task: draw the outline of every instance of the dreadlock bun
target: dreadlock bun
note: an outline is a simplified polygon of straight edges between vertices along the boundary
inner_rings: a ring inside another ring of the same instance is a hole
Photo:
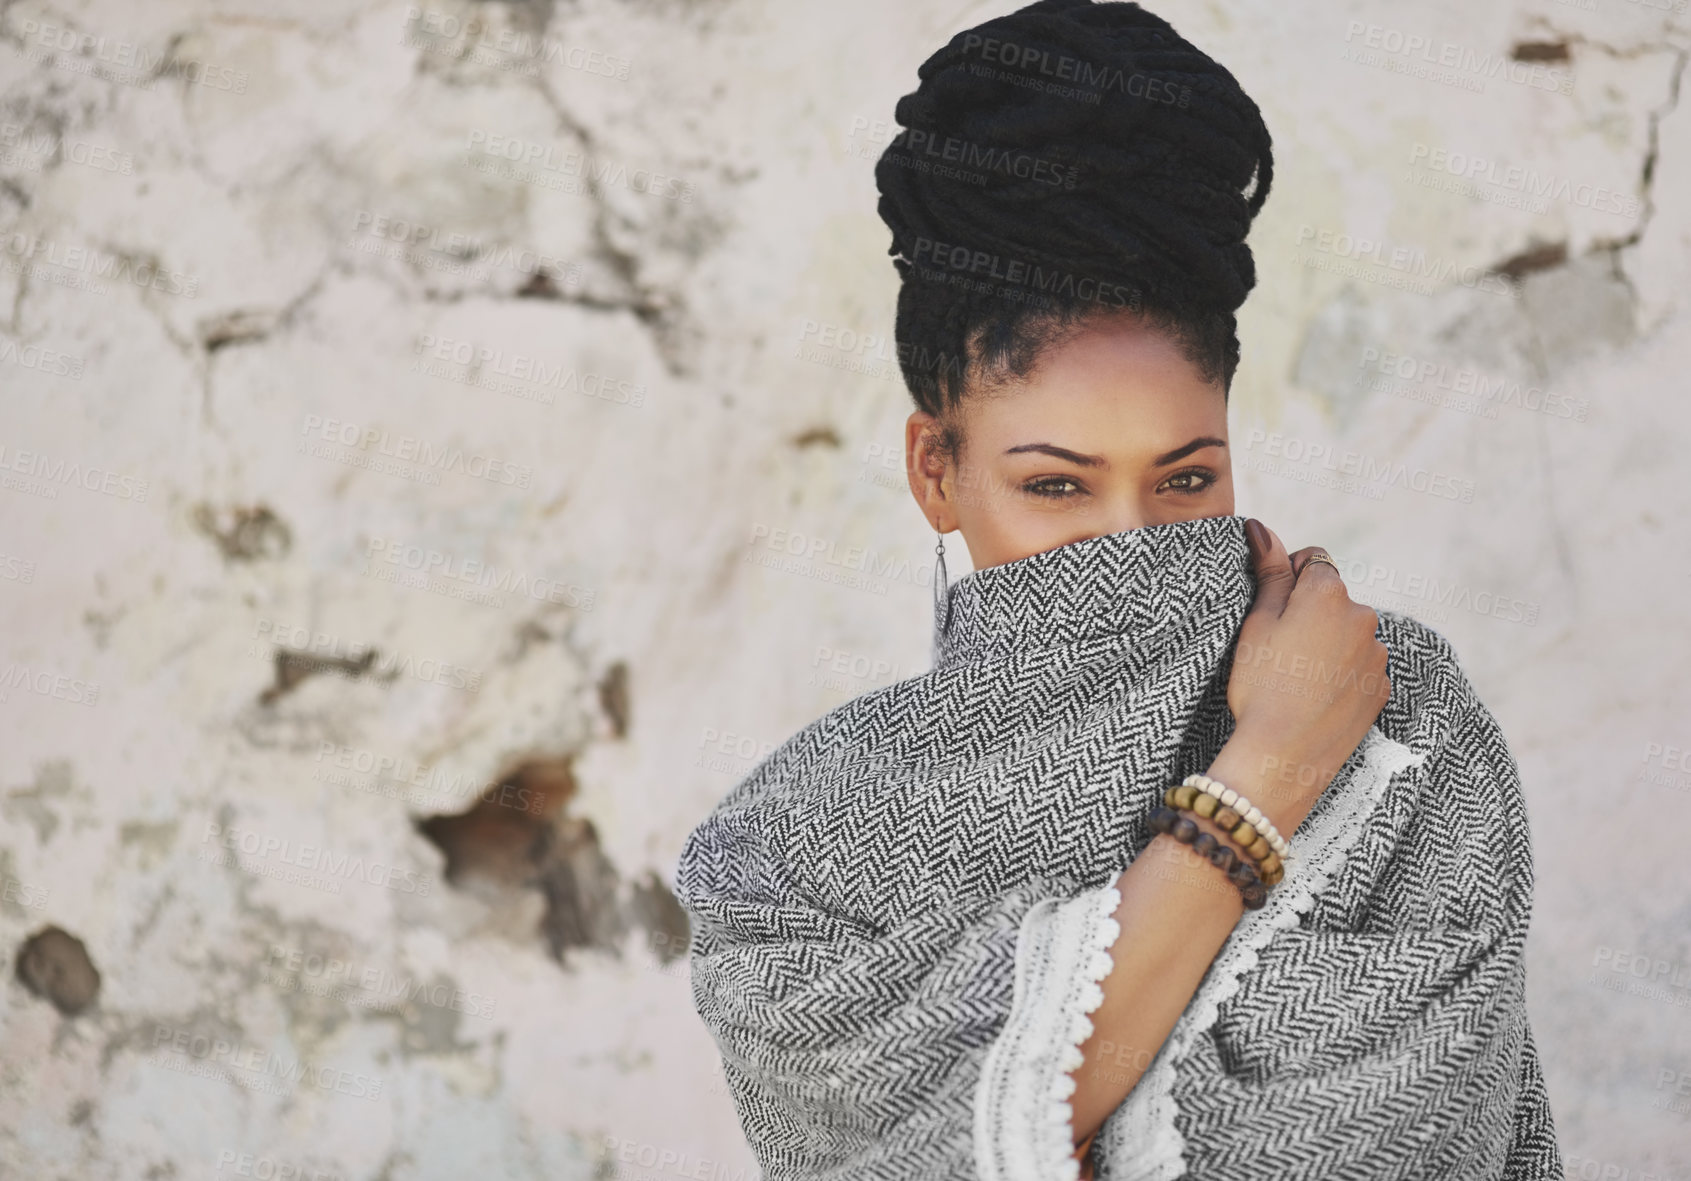
[[[919,66],[919,88],[898,100],[894,116],[904,128],[877,161],[878,212],[893,233],[889,252],[901,277],[897,335],[905,376],[919,404],[934,412],[960,395],[960,372],[938,358],[980,359],[980,341],[1001,359],[1038,344],[1039,324],[1072,320],[1100,307],[1129,305],[1175,327],[1185,343],[1230,383],[1238,352],[1232,316],[1256,282],[1253,258],[1245,239],[1272,183],[1271,139],[1258,108],[1227,70],[1137,3],[1041,0],[958,34]]]

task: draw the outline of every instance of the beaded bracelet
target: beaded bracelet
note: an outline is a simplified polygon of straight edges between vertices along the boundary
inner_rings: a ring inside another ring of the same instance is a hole
[[[1168,788],[1163,799],[1168,806],[1191,811],[1213,821],[1255,861],[1267,885],[1274,885],[1283,877],[1285,860],[1290,856],[1290,850],[1277,832],[1273,834],[1280,847],[1286,848],[1287,856],[1283,857],[1277,848],[1238,808],[1244,801],[1233,792],[1237,803],[1230,807],[1214,794],[1199,790],[1188,783]]]
[[[1169,806],[1159,806],[1150,813],[1149,824],[1154,833],[1167,833],[1183,844],[1190,844],[1196,852],[1224,871],[1226,878],[1239,889],[1243,903],[1247,909],[1257,909],[1265,905],[1267,888],[1248,859],[1237,856],[1233,849],[1199,827],[1189,816],[1182,816],[1180,810]]]
[[[1215,796],[1221,805],[1230,808],[1249,823],[1283,861],[1294,860],[1294,855],[1289,844],[1269,819],[1239,793],[1206,775],[1194,773],[1187,776],[1182,782],[1199,790]]]
[[[1207,793],[1199,793],[1187,785],[1178,785],[1165,792],[1164,803],[1180,812],[1191,812],[1210,819],[1220,827],[1230,840],[1239,846],[1241,859],[1257,870],[1267,886],[1275,885],[1284,877],[1283,863],[1256,831]]]
[[[1191,812],[1211,820],[1240,848],[1240,859],[1256,869],[1266,886],[1276,885],[1284,876],[1283,861],[1254,828],[1233,810],[1221,805],[1215,796],[1198,791],[1189,785],[1176,785],[1165,792],[1164,803],[1178,812]]]

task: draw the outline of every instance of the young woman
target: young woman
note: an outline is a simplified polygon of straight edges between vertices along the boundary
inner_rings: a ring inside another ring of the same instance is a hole
[[[1531,847],[1514,759],[1443,637],[1407,616],[1354,603],[1323,549],[1288,550],[1273,531],[1234,515],[1226,407],[1239,355],[1234,316],[1255,278],[1245,233],[1271,188],[1270,138],[1257,109],[1230,74],[1136,4],[1046,0],[960,34],[920,67],[921,84],[895,111],[905,130],[876,168],[901,286],[895,331],[916,408],[905,429],[912,492],[937,534],[961,532],[977,570],[936,594],[934,671],[858,697],[801,730],[734,788],[686,842],[677,893],[692,916],[694,997],[720,1048],[741,1121],[768,1178],[1560,1178],[1562,1165],[1525,1007],[1522,953],[1531,904]]]

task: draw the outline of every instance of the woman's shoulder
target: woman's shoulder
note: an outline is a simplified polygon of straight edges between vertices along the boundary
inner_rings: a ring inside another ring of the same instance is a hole
[[[1388,647],[1388,677],[1391,683],[1390,696],[1376,723],[1387,736],[1405,744],[1418,754],[1435,750],[1470,713],[1484,708],[1450,640],[1435,628],[1409,614],[1393,609],[1375,608],[1379,621],[1376,636]]]

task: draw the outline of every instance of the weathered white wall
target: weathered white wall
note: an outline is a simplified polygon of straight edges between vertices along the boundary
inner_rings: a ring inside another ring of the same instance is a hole
[[[707,0],[128,5],[19,3],[0,10],[0,611],[0,949],[0,1160],[30,1178],[371,1177],[752,1176],[711,1042],[693,1012],[665,888],[686,831],[769,748],[833,704],[926,667],[931,535],[910,505],[896,454],[908,405],[887,340],[895,286],[871,175],[895,102],[933,47],[1009,4]],[[1253,234],[1261,281],[1240,319],[1246,357],[1232,401],[1240,509],[1340,558],[1354,596],[1417,613],[1449,635],[1511,740],[1528,787],[1539,871],[1529,994],[1571,1176],[1691,1177],[1691,912],[1683,864],[1691,792],[1685,374],[1691,366],[1691,114],[1677,104],[1691,29],[1681,3],[1166,3],[1153,6],[1237,73],[1276,135],[1276,188]],[[65,976],[27,988],[14,965],[47,927],[78,939],[100,976],[96,997],[76,1014],[73,942],[51,935],[30,953]],[[527,759],[525,777],[431,839],[412,820],[453,812]],[[1506,389],[1493,417],[1440,398],[1478,378]],[[385,556],[437,553],[429,589],[397,584]],[[361,767],[384,758],[421,783],[386,795]],[[349,662],[297,681],[279,646]],[[516,589],[479,591],[466,563],[494,565]],[[825,547],[806,565],[779,548],[791,533]],[[1557,47],[1494,71],[1519,42]],[[1378,474],[1402,462],[1422,491]]]

